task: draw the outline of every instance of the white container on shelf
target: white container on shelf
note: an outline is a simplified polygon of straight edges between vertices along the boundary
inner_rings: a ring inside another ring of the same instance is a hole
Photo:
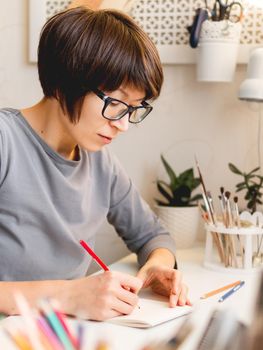
[[[236,66],[241,30],[241,22],[235,23],[225,20],[216,22],[216,21],[205,20],[202,25],[197,53],[197,81],[218,82],[228,82],[233,80]]]

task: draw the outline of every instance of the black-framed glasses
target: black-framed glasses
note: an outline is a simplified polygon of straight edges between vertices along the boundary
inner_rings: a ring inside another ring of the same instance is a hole
[[[148,114],[152,111],[153,107],[146,102],[142,101],[140,106],[131,106],[122,101],[108,96],[98,89],[94,89],[93,91],[98,97],[104,101],[104,105],[102,111],[102,116],[109,120],[118,120],[122,118],[127,114],[129,115],[129,122],[135,124],[142,122]]]

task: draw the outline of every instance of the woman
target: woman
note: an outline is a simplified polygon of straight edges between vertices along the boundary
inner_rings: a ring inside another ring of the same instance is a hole
[[[43,296],[58,298],[65,313],[75,315],[80,311],[89,319],[102,320],[122,314],[129,314],[138,302],[137,294],[142,287],[150,286],[157,292],[168,296],[171,307],[188,304],[187,287],[182,283],[181,274],[174,268],[176,264],[174,243],[169,235],[162,227],[157,218],[141,198],[118,162],[104,147],[120,134],[128,129],[129,122],[139,124],[153,109],[146,100],[158,98],[163,78],[161,66],[156,49],[148,37],[128,16],[113,10],[94,11],[83,8],[74,8],[56,15],[47,22],[41,34],[38,53],[38,64],[39,78],[45,97],[35,105],[22,110],[4,109],[0,111],[1,150],[0,193],[0,310],[10,315],[18,312],[12,296],[13,290],[20,289],[33,306]],[[140,269],[136,277],[115,272],[107,272],[93,276],[84,277],[91,259],[79,244],[81,238],[93,247],[97,231],[106,217],[131,250],[137,253]]]

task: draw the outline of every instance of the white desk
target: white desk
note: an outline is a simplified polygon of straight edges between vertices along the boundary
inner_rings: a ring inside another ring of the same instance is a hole
[[[177,257],[179,268],[183,273],[185,282],[189,287],[189,292],[190,298],[197,310],[196,314],[198,317],[197,323],[199,324],[205,320],[211,311],[211,309],[218,308],[229,308],[233,309],[239,319],[247,324],[251,323],[254,298],[257,282],[256,284],[258,274],[233,274],[218,272],[204,268],[202,265],[204,253],[204,246],[200,245],[193,249],[185,250],[178,250]],[[155,327],[151,329],[136,329],[104,323],[91,321],[85,322],[86,332],[85,334],[86,344],[85,350],[94,350],[94,345],[98,339],[107,339],[112,346],[111,350],[141,350],[144,345],[157,340],[164,340],[172,336],[176,331],[185,317],[182,317]],[[240,279],[245,280],[245,286],[222,303],[218,303],[218,295],[212,297],[204,300],[200,300],[200,296],[205,293]],[[129,255],[129,256],[111,265],[111,269],[134,274],[136,273],[137,267],[135,255]],[[194,337],[199,335],[197,331],[193,336],[185,345],[184,350],[193,350],[195,341]],[[10,350],[15,348],[4,342],[3,335],[0,339],[0,349]],[[143,297],[155,298],[147,291],[142,293]],[[14,322],[10,318],[3,322]]]

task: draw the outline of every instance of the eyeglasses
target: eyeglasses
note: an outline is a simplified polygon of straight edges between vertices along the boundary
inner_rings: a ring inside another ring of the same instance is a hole
[[[142,101],[140,106],[131,106],[122,101],[108,96],[98,89],[94,89],[93,91],[98,97],[104,101],[104,105],[102,111],[102,116],[109,120],[119,120],[129,113],[129,122],[136,124],[142,122],[148,114],[152,111],[153,107],[146,102]]]

